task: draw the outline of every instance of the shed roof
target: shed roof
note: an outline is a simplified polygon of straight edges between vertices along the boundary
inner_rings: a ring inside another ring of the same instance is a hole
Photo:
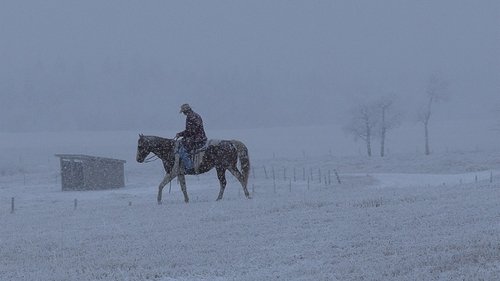
[[[127,161],[123,160],[110,158],[93,156],[80,154],[55,154],[55,156],[61,158],[61,159],[70,160],[90,161],[100,161],[117,162],[124,163]]]

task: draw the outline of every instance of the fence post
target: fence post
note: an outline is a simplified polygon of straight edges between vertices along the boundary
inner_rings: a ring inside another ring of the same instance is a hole
[[[334,172],[336,176],[338,183],[341,184],[341,180],[339,176],[338,172],[335,168],[334,171]]]
[[[11,199],[11,214],[13,214],[15,209],[14,202],[14,201],[15,200],[13,196]]]
[[[494,182],[493,181],[493,173],[494,172],[490,171],[490,183]]]
[[[74,210],[78,209],[77,208],[77,200],[75,197],[74,202]]]
[[[273,183],[274,194],[275,192],[276,194],[276,181],[274,167],[272,167]]]
[[[265,175],[265,178],[268,179],[268,174],[265,166],[263,166],[264,171]]]

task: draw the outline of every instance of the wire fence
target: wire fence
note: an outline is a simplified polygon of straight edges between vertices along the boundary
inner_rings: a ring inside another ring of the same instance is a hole
[[[304,192],[312,189],[321,187],[325,188],[339,186],[349,186],[348,176],[342,176],[337,169],[327,169],[308,167],[279,167],[262,165],[253,167],[250,171],[248,188],[252,196],[258,193],[266,193],[295,192]],[[481,176],[476,174],[472,179],[461,178],[457,184],[461,185],[465,183],[493,183],[495,178],[493,171],[490,171],[486,179],[484,172]],[[11,197],[10,200],[9,213],[14,215],[17,211],[18,199]],[[79,209],[79,200],[75,198],[72,205],[67,203],[68,208],[75,210]],[[239,182],[233,176],[227,176],[228,184],[233,184],[239,187]],[[24,174],[22,178],[22,184],[26,185],[27,179],[29,183],[29,176]],[[199,175],[194,179],[199,182],[206,179]],[[172,182],[169,182],[168,193],[172,192]],[[239,197],[243,197],[241,188],[237,188]],[[132,201],[126,200],[124,204],[128,204],[128,206],[132,206]],[[56,183],[58,182],[58,174],[54,175]]]

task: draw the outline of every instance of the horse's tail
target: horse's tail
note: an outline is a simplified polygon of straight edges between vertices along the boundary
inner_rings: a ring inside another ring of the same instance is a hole
[[[236,147],[241,167],[241,171],[243,176],[243,182],[245,187],[247,186],[250,170],[250,161],[247,146],[246,148],[245,144],[240,141],[236,140],[232,140],[232,144]]]

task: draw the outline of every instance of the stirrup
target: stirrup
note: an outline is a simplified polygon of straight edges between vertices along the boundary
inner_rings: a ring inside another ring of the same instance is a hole
[[[195,174],[195,170],[194,167],[190,169],[187,169],[183,164],[182,167],[182,172],[184,175]]]

